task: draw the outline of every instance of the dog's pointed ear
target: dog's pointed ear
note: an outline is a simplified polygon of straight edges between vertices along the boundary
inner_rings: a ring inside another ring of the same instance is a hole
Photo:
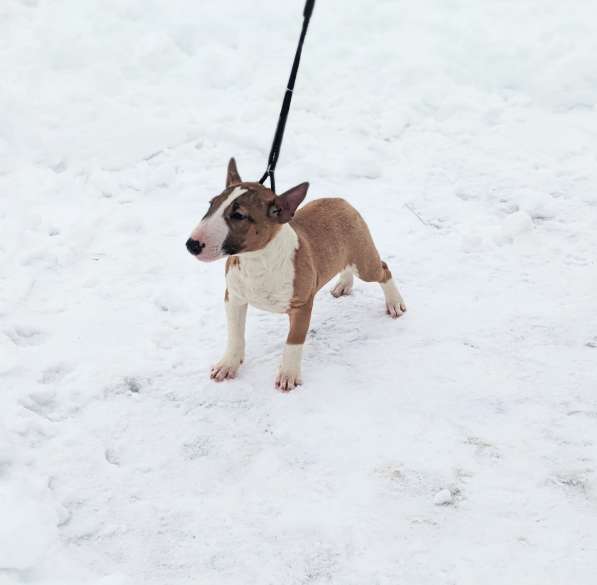
[[[290,189],[277,197],[275,202],[270,210],[270,215],[275,216],[280,223],[286,223],[292,219],[298,207],[304,199],[310,184],[306,182],[298,185]]]
[[[235,159],[231,158],[228,164],[226,182],[226,186],[227,188],[234,184],[242,182],[242,180],[238,172]]]

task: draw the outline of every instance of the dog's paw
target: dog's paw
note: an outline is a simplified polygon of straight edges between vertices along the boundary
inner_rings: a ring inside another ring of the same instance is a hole
[[[282,392],[287,392],[296,388],[297,386],[302,384],[300,372],[283,371],[279,371],[276,377],[275,384],[275,388]]]
[[[405,313],[407,309],[404,301],[401,299],[397,301],[386,301],[386,310],[387,314],[394,319],[397,319]]]
[[[228,379],[232,379],[236,377],[239,367],[243,360],[231,360],[224,358],[211,368],[210,378],[218,382]]]
[[[331,289],[331,293],[334,297],[338,298],[342,296],[350,295],[353,287],[352,282],[346,282],[340,281]]]

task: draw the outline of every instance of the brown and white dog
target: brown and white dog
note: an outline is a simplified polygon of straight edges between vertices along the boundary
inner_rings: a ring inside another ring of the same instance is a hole
[[[226,188],[222,193],[211,200],[209,209],[186,243],[187,250],[200,261],[211,262],[227,256],[225,305],[228,325],[228,341],[224,357],[211,369],[211,377],[217,381],[235,377],[244,358],[245,346],[245,326],[248,303],[262,310],[289,314],[290,328],[275,386],[284,392],[301,384],[301,358],[316,293],[338,273],[340,278],[331,292],[335,297],[350,294],[354,275],[367,282],[379,282],[384,293],[387,312],[393,319],[402,315],[406,307],[387,266],[380,258],[365,221],[349,203],[339,198],[324,198],[315,200],[294,213],[305,197],[309,184],[303,183],[278,196],[271,190],[256,182],[243,182],[238,173],[235,161],[231,159],[228,166]]]

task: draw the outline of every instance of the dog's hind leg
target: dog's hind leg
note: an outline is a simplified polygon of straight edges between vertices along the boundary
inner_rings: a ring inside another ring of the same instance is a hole
[[[331,292],[332,295],[337,298],[344,295],[349,295],[352,291],[354,278],[353,277],[353,270],[351,266],[347,266],[339,275],[338,281],[332,289]]]
[[[386,263],[382,261],[381,263],[384,271],[384,280],[378,281],[380,284],[384,294],[386,305],[386,312],[393,318],[399,318],[406,310],[406,305],[396,285],[389,269]]]
[[[382,288],[384,294],[386,306],[386,312],[393,318],[399,318],[406,310],[406,305],[392,277],[392,275],[386,263],[381,260],[370,236],[368,240],[362,248],[355,263],[355,274],[362,280],[368,282],[378,282]]]

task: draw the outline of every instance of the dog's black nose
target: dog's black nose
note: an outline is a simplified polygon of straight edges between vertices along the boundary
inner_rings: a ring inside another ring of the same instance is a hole
[[[199,255],[204,247],[206,245],[197,240],[192,240],[194,239],[190,238],[186,241],[186,247],[189,252],[193,255]]]

